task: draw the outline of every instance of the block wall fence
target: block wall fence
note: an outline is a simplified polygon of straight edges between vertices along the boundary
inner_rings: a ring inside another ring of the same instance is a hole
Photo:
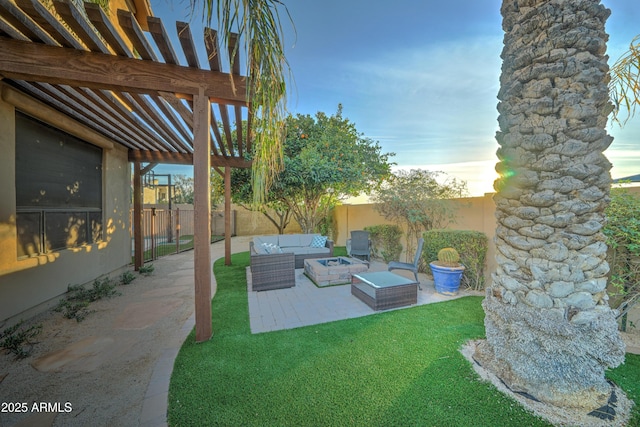
[[[491,283],[491,273],[496,270],[495,255],[496,249],[494,241],[496,224],[493,197],[494,193],[485,193],[485,196],[456,199],[450,201],[456,208],[456,220],[446,227],[450,229],[482,231],[488,238],[488,249],[485,273],[487,283]],[[334,228],[332,238],[337,246],[345,246],[351,230],[360,230],[368,226],[392,223],[381,216],[375,209],[373,204],[344,204],[335,208],[333,215],[333,224]],[[260,213],[251,212],[234,204],[233,208],[236,212],[236,229],[237,235],[247,235],[276,234],[276,228]],[[302,231],[296,221],[292,219],[285,231],[287,233],[298,233]],[[628,191],[640,197],[640,186],[635,185],[628,188]],[[403,249],[401,260],[406,260],[406,254]],[[406,240],[402,240],[403,248],[407,247]],[[402,239],[406,239],[406,229],[405,233]]]

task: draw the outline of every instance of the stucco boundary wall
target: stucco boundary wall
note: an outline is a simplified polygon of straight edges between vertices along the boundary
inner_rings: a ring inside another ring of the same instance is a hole
[[[494,193],[486,193],[482,196],[449,200],[456,207],[456,221],[448,225],[449,229],[482,231],[488,238],[488,249],[485,273],[486,283],[491,283],[491,273],[496,270],[495,254],[496,250],[494,241],[496,225],[493,197]],[[345,246],[351,230],[361,230],[365,227],[383,224],[393,224],[376,211],[373,204],[342,204],[335,208],[333,216],[334,231],[331,236],[336,246]],[[252,212],[234,203],[231,208],[236,211],[236,232],[237,236],[250,235],[268,235],[277,233],[276,227],[260,212]],[[292,218],[290,224],[285,230],[287,234],[300,233],[301,229],[297,222]],[[640,184],[624,185],[630,193],[640,197]],[[403,252],[400,260],[406,260],[406,240],[402,240]],[[406,230],[404,230],[404,239],[406,239]]]
[[[456,218],[454,223],[449,224],[446,228],[456,230],[472,230],[485,233],[488,238],[488,249],[485,273],[486,281],[490,283],[491,273],[496,270],[495,257],[495,247],[494,238],[496,225],[495,214],[495,205],[492,198],[494,193],[487,193],[483,196],[457,199],[453,199],[449,201],[454,207],[456,211]],[[375,209],[374,204],[346,204],[336,207],[334,213],[334,222],[335,226],[334,241],[336,245],[344,246],[352,230],[360,230],[368,226],[393,223],[380,215]],[[405,228],[402,242],[403,250],[400,260],[406,260],[407,233]]]
[[[236,235],[240,236],[261,235],[269,235],[278,234],[276,226],[268,220],[265,215],[259,212],[250,211],[239,205],[232,204],[231,209],[235,211],[235,219]],[[294,234],[301,233],[301,229],[298,223],[292,218],[285,230],[285,234]],[[248,245],[246,250],[249,250]]]
[[[448,225],[448,229],[471,230],[480,231],[487,235],[489,242],[485,274],[488,282],[492,273],[495,269],[495,245],[493,241],[496,226],[495,215],[495,206],[492,198],[494,193],[487,193],[483,196],[450,200],[449,202],[456,206],[456,222]],[[331,237],[337,246],[345,246],[351,230],[361,230],[368,226],[393,223],[380,215],[375,209],[374,204],[343,204],[335,208],[333,215],[334,230]],[[268,235],[277,233],[276,227],[261,213],[249,211],[242,207],[234,204],[232,208],[236,213],[236,232],[238,236],[253,235]],[[285,234],[298,233],[302,230],[293,218],[285,230]],[[405,229],[402,243],[403,247],[402,260],[406,260],[406,231]]]

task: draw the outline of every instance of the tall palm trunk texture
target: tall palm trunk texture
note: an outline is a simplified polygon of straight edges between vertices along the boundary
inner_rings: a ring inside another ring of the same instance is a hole
[[[525,392],[541,401],[563,407],[594,409],[606,404],[612,389],[604,375],[606,368],[615,367],[624,361],[624,348],[606,292],[608,265],[605,259],[607,247],[601,230],[609,197],[611,165],[602,153],[613,141],[604,128],[612,106],[609,101],[605,22],[611,12],[597,0],[504,0],[501,9],[505,34],[499,103],[498,162],[496,169],[502,176],[495,182],[497,269],[484,302],[486,339],[478,345],[474,357],[515,391]]]

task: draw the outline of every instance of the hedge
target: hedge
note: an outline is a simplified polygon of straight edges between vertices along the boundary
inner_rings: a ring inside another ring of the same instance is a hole
[[[461,262],[466,268],[462,278],[462,284],[467,287],[474,290],[482,290],[485,286],[485,279],[484,274],[486,266],[486,256],[488,248],[488,238],[484,233],[470,230],[433,229],[422,233],[425,241],[422,255],[423,259],[427,264],[433,261],[437,260],[437,254],[440,249],[447,247],[454,247],[460,254]]]
[[[376,258],[383,258],[385,262],[398,261],[400,257],[403,247],[400,241],[403,233],[399,226],[387,224],[364,227],[364,230],[369,231],[372,244],[372,256]]]

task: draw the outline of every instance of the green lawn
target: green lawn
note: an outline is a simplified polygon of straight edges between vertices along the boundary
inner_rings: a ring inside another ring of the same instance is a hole
[[[345,426],[546,426],[550,424],[531,415],[488,383],[480,381],[470,365],[458,350],[467,340],[484,337],[483,316],[480,297],[467,297],[448,302],[415,307],[358,318],[289,330],[250,335],[246,290],[245,269],[249,261],[247,252],[232,256],[233,265],[226,267],[220,259],[214,265],[218,289],[212,304],[214,336],[210,341],[196,345],[192,331],[177,357],[170,385],[168,418],[170,426]],[[634,400],[640,397],[640,357],[628,355],[626,365],[613,371],[610,377],[623,387]],[[639,420],[637,408],[634,420]]]

